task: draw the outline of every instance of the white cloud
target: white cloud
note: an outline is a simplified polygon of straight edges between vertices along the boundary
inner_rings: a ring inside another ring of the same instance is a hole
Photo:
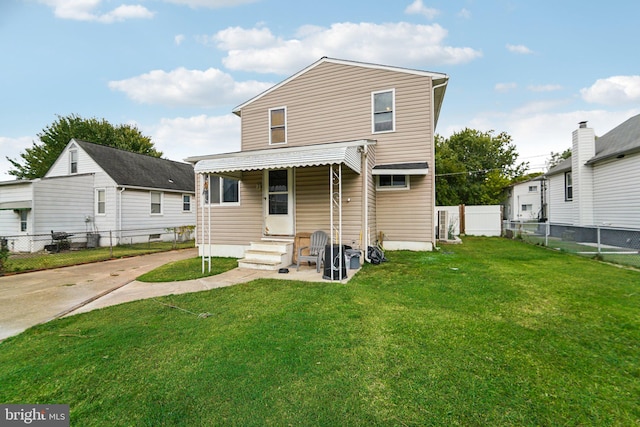
[[[369,23],[346,23],[334,23],[330,28],[311,26],[300,27],[295,38],[288,39],[277,37],[267,28],[245,29],[237,27],[231,27],[220,31],[210,38],[221,50],[227,50],[227,55],[223,60],[224,65],[230,69],[267,73],[290,74],[325,56],[419,68],[466,63],[482,56],[481,51],[466,47],[453,47],[444,45],[444,40],[447,36],[447,31],[438,24],[428,25],[417,25],[403,22],[379,24]]]
[[[458,12],[458,16],[465,19],[470,19],[472,15],[470,10],[463,8]]]
[[[13,160],[18,160],[20,163],[20,154],[26,149],[32,147],[33,141],[37,140],[36,136],[31,137],[20,137],[16,138],[4,137],[0,137],[0,152],[3,154],[0,158],[0,181],[15,180],[14,176],[8,174],[9,169],[14,168],[6,158],[7,157]]]
[[[532,85],[528,86],[528,90],[532,91],[533,92],[549,92],[561,90],[564,88],[560,85],[554,84],[547,84],[545,85]]]
[[[522,54],[532,54],[533,52],[532,50],[527,47],[523,45],[515,45],[507,44],[506,46],[507,50],[513,53]]]
[[[157,124],[150,126],[139,126],[147,134],[151,135],[157,149],[163,152],[164,157],[181,162],[188,157],[239,151],[240,147],[240,118],[232,114],[222,116],[212,116],[202,115],[190,117],[164,118]]]
[[[182,34],[181,34],[174,36],[174,43],[179,46],[180,45],[184,42],[185,38],[186,37]]]
[[[271,87],[273,83],[253,81],[237,82],[230,75],[212,67],[204,71],[187,69],[182,67],[171,71],[155,70],[142,75],[123,80],[109,82],[110,89],[124,92],[128,97],[140,103],[177,106],[213,107],[231,104],[235,105],[246,100]]]
[[[557,107],[567,101],[537,102],[524,105],[509,112],[489,112],[478,115],[459,124],[453,123],[449,124],[443,123],[444,130],[439,132],[446,138],[466,127],[483,131],[495,130],[497,134],[503,131],[510,135],[519,155],[519,161],[530,161],[530,172],[547,172],[545,163],[551,152],[561,152],[572,146],[572,132],[577,128],[580,121],[588,121],[589,127],[593,128],[597,136],[603,135],[629,118],[640,113],[640,108],[616,111],[596,110],[573,110],[561,112],[557,112]]]
[[[250,48],[254,48],[269,47],[282,41],[277,39],[268,28],[260,28],[244,29],[240,27],[230,27],[220,31],[210,39],[215,42],[218,48],[222,50],[234,50]]]
[[[630,76],[614,76],[604,79],[599,79],[590,87],[581,89],[580,93],[585,101],[591,103],[597,103],[607,105],[620,105],[640,101],[640,75],[634,75]]]
[[[508,92],[517,88],[517,84],[512,82],[507,82],[509,83],[497,83],[494,87],[494,89],[498,92]]]
[[[237,6],[245,4],[253,3],[260,0],[164,0],[165,2],[180,5],[185,5],[193,8],[197,8],[201,7],[206,8],[213,8],[230,7]]]
[[[55,16],[62,19],[66,19],[82,21],[92,21],[106,23],[110,23],[122,21],[129,19],[151,19],[155,14],[141,5],[121,5],[109,12],[105,13],[101,13],[97,11],[103,0],[39,0],[41,3],[53,8]]]
[[[440,12],[436,9],[427,7],[423,4],[422,0],[416,0],[406,8],[405,11],[406,14],[420,14],[425,16],[429,19],[434,19]]]

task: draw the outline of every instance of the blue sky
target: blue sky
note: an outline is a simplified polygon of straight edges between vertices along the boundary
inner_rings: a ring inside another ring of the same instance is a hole
[[[312,1],[252,0],[4,0],[0,1],[0,89],[2,109],[0,116],[0,180],[12,179],[5,157],[16,158],[37,139],[37,134],[61,116],[74,115],[136,125],[170,159],[239,150],[239,118],[230,113],[231,109],[324,56],[447,73],[450,80],[436,132],[446,137],[467,127],[484,131],[504,131],[512,136],[522,161],[530,161],[532,171],[542,170],[551,151],[559,152],[571,146],[571,133],[583,119],[600,136],[640,111],[640,61],[637,44],[637,18],[640,14],[640,2],[613,0],[608,2],[499,0]]]

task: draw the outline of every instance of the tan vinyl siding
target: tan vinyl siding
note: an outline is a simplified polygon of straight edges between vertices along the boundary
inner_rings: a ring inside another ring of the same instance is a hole
[[[433,231],[431,226],[433,223],[433,211],[431,207],[432,190],[432,175],[424,176],[410,176],[410,190],[377,191],[377,227],[379,232],[384,232],[384,240],[397,241],[433,242]]]
[[[262,171],[244,172],[239,185],[240,199],[240,205],[211,205],[211,226],[212,230],[211,239],[211,244],[232,245],[247,245],[252,241],[258,241],[262,236],[263,219],[262,202]],[[197,243],[201,243],[203,230],[205,234],[205,241],[208,233],[209,215],[209,206],[202,208],[201,201],[202,190],[201,175],[196,175],[196,202],[198,207],[197,228]],[[204,223],[202,217],[204,212]]]
[[[376,201],[376,196],[375,179],[372,175],[372,170],[376,162],[376,146],[369,146],[367,158],[368,166],[368,213],[369,219],[368,224],[369,242],[371,245],[375,244],[377,237],[377,229],[376,210],[377,206]]]
[[[316,230],[322,230],[329,233],[330,227],[329,166],[301,168],[296,169],[296,232],[312,232]],[[343,207],[342,211],[343,233],[343,244],[354,246],[360,246],[360,235],[362,228],[362,183],[360,176],[343,165],[342,172],[342,191]],[[337,227],[337,211],[335,219]]]
[[[377,155],[379,164],[422,161],[432,161],[431,102],[431,78],[385,70],[363,68],[339,64],[325,63],[312,69],[263,97],[245,106],[242,111],[242,151],[269,148],[269,108],[287,106],[287,146],[298,146],[361,139],[374,139],[378,140]],[[396,132],[388,133],[371,133],[371,92],[395,89]]]

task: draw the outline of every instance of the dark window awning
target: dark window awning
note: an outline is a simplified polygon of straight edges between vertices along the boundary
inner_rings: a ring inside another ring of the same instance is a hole
[[[427,162],[415,162],[413,163],[403,163],[382,165],[378,165],[373,168],[372,175],[427,175],[429,167]]]
[[[359,150],[361,146],[374,144],[374,141],[366,140],[357,140],[355,141],[339,142],[296,147],[291,147],[246,151],[209,156],[198,160],[194,167],[195,173],[223,174],[236,175],[243,171],[300,167],[336,164],[344,164],[357,173],[361,173],[361,156]]]
[[[14,201],[4,202],[0,203],[0,210],[28,210],[32,209],[32,202],[31,200],[27,200],[25,201]]]

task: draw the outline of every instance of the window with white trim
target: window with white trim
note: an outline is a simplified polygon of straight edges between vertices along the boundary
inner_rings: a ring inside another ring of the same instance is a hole
[[[531,185],[533,186],[529,186],[528,189],[529,192],[537,192],[538,190],[538,186],[536,185]]]
[[[377,189],[383,190],[388,189],[397,189],[395,190],[409,189],[409,175],[377,175]]]
[[[78,171],[78,151],[74,149],[69,151],[69,166],[70,174],[76,174]]]
[[[532,204],[522,204],[521,207],[521,211],[525,212],[528,211],[532,211]]]
[[[372,92],[372,133],[376,133],[391,132],[395,131],[395,90],[391,88],[391,90]]]
[[[106,213],[106,190],[104,189],[96,189],[96,210],[95,208],[96,215],[105,215]]]
[[[572,172],[565,172],[565,201],[572,201],[573,197],[573,196]]]
[[[158,215],[162,214],[162,205],[163,193],[161,192],[157,192],[154,191],[150,192],[150,213],[153,215]]]
[[[182,196],[183,206],[183,212],[191,212],[191,195],[187,194],[183,194]]]
[[[234,179],[221,177],[212,175],[203,175],[203,203],[212,205],[239,204],[239,181]]]
[[[269,110],[269,124],[270,128],[269,137],[269,144],[287,144],[286,119],[286,107],[279,107],[277,108],[273,108]]]
[[[28,210],[24,209],[23,209],[19,211],[20,219],[20,230],[21,232],[25,232],[27,231],[28,221]]]

